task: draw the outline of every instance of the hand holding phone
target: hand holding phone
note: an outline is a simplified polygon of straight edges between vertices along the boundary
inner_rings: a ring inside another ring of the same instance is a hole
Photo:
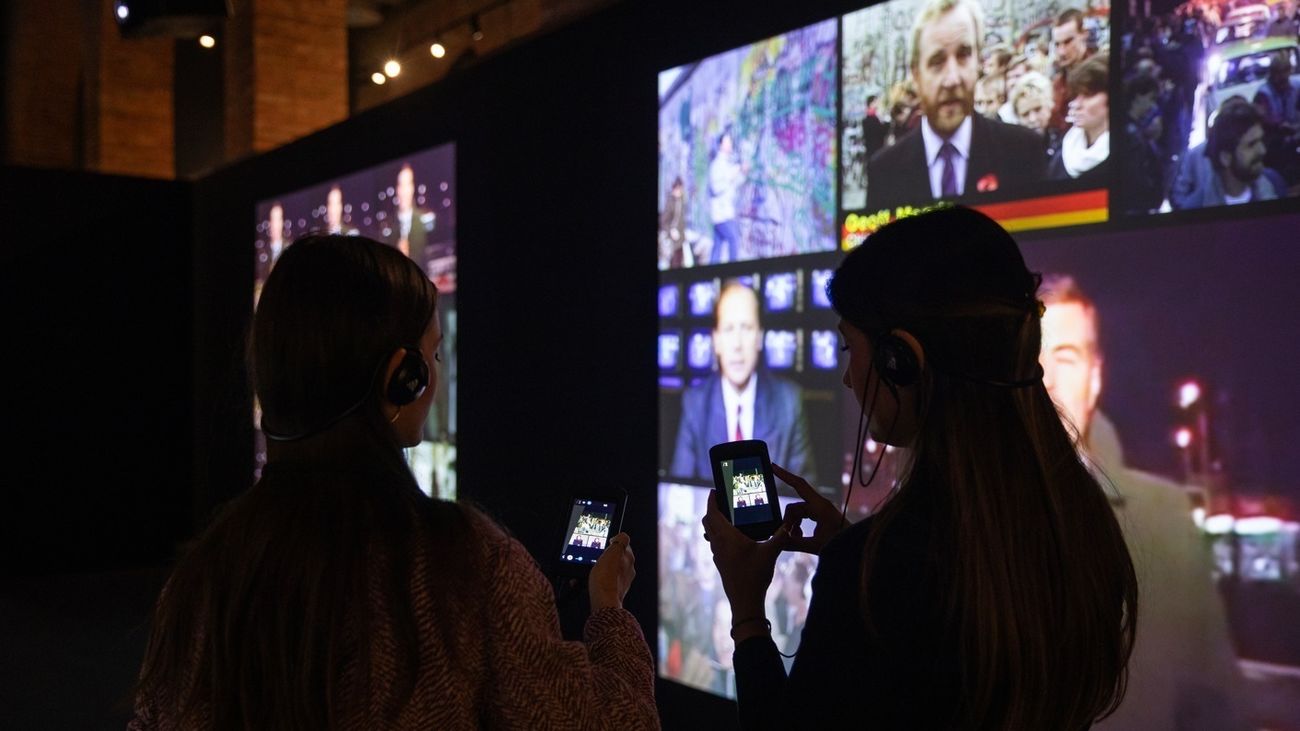
[[[620,533],[610,539],[609,544],[590,572],[588,587],[591,611],[593,613],[609,607],[622,607],[622,601],[635,577],[635,557],[630,544],[630,537],[625,533]]]
[[[766,443],[761,440],[744,440],[713,445],[709,452],[720,511],[738,529],[753,540],[764,540],[771,537],[782,521],[777,497],[775,481]]]
[[[569,503],[567,525],[558,558],[558,571],[561,575],[580,578],[588,575],[616,536],[620,535],[627,493],[616,490],[595,490],[576,494]]]

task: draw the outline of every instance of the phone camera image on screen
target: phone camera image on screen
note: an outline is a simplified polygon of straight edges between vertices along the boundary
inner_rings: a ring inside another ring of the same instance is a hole
[[[724,483],[731,497],[730,504],[733,524],[739,526],[771,520],[771,509],[767,502],[767,486],[763,472],[763,461],[761,457],[756,456],[721,461]]]
[[[785,272],[768,275],[762,287],[767,308],[769,312],[786,312],[796,308],[798,289],[798,280],[794,272]]]
[[[572,508],[565,542],[561,549],[560,558],[564,563],[587,564],[594,563],[602,553],[611,536],[612,519],[615,512],[615,503],[596,500],[578,499]]]
[[[764,335],[764,351],[768,368],[776,370],[786,370],[795,366],[798,349],[798,338],[796,332],[788,330],[768,330]]]

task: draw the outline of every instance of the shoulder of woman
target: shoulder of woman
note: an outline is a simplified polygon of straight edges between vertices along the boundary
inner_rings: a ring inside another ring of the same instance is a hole
[[[464,518],[471,538],[481,549],[492,571],[497,572],[504,570],[517,569],[520,563],[534,564],[531,554],[527,550],[513,535],[508,529],[488,514],[483,508],[468,502],[445,503],[450,509],[457,510]]]
[[[484,509],[472,503],[463,501],[451,502],[441,501],[443,509],[458,512],[474,532],[489,541],[498,542],[506,540],[510,537],[508,531],[488,514]]]

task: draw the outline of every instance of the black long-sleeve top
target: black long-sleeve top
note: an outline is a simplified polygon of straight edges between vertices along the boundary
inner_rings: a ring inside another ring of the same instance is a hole
[[[823,548],[812,584],[812,597],[798,653],[787,679],[777,648],[769,636],[753,637],[738,645],[734,657],[740,720],[743,729],[837,728],[922,729],[951,727],[960,696],[959,646],[945,619],[947,608],[935,586],[936,568],[929,546],[930,521],[924,516],[898,515],[880,545],[869,581],[873,635],[864,623],[860,595],[863,554],[873,521],[869,518],[845,530]]]

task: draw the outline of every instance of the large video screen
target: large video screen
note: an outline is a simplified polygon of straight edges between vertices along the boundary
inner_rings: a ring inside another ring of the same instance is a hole
[[[658,313],[660,624],[659,675],[720,696],[735,697],[727,609],[699,524],[712,479],[706,450],[717,442],[754,438],[767,440],[773,461],[805,477],[857,521],[879,508],[900,476],[904,455],[871,441],[853,443],[859,408],[841,382],[846,363],[824,286],[843,255],[888,221],[954,202],[972,205],[1019,234],[1028,265],[1046,275],[1043,361],[1052,397],[1080,430],[1079,448],[1116,486],[1114,503],[1141,575],[1145,632],[1131,667],[1130,699],[1108,727],[1294,728],[1300,690],[1300,483],[1293,438],[1300,438],[1300,383],[1287,370],[1299,357],[1300,312],[1287,295],[1300,269],[1295,219],[1269,201],[1297,195],[1296,24],[1283,4],[1226,11],[1194,2],[1165,15],[1132,15],[1101,0],[1079,3],[893,0],[662,72],[659,77]],[[766,605],[783,652],[794,652],[815,557],[783,556]],[[1183,208],[1234,206],[1230,221],[1181,216]],[[1129,227],[1136,218],[1160,213],[1171,229]],[[871,488],[850,490],[879,462]],[[851,475],[858,454],[864,474]]]
[[[944,201],[957,201],[978,207],[1013,231],[1106,221],[1108,217],[1109,157],[1109,5],[1104,2],[1077,8],[1077,28],[1069,43],[1055,44],[1055,22],[1065,9],[1054,0],[991,4],[976,0],[954,4],[950,11],[928,0],[892,0],[842,17],[843,112],[841,116],[843,239],[848,248],[890,220]],[[1073,64],[1069,72],[1062,67],[1068,53]]]
[[[1300,196],[1300,109],[1295,98],[1300,84],[1300,46],[1291,2],[1260,4],[1235,3],[1236,7],[1189,3],[1165,13],[1150,13],[1151,5],[1137,5],[1125,23],[1122,86],[1117,85],[1124,155],[1116,188],[1123,213],[1135,215],[1248,204]]]
[[[391,245],[420,265],[439,290],[438,312],[444,336],[435,400],[427,421],[422,442],[407,451],[407,459],[423,491],[433,496],[454,500],[456,494],[457,366],[455,147],[449,143],[263,201],[256,208],[254,301],[280,255],[300,236],[318,233],[364,236]],[[265,439],[259,428],[256,432],[256,477],[266,461]],[[260,412],[255,406],[255,424],[260,424]]]

